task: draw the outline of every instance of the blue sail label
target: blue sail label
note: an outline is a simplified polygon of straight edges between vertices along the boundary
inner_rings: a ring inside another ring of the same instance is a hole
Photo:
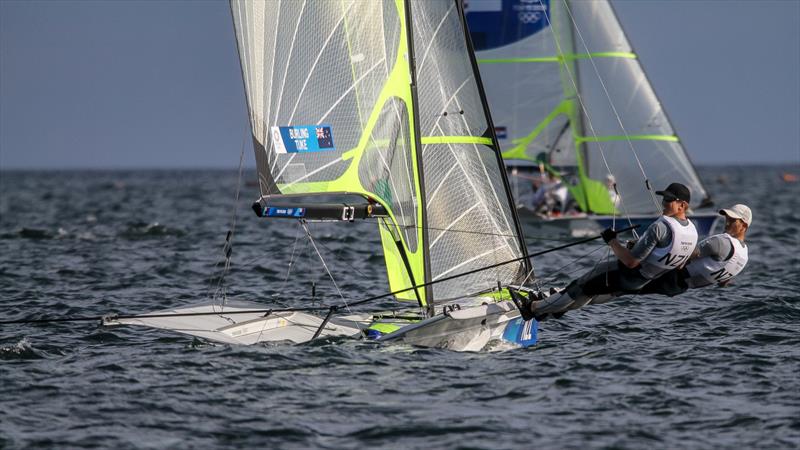
[[[264,216],[269,217],[304,217],[305,213],[305,208],[295,207],[268,207],[265,212]]]
[[[327,151],[335,150],[332,133],[332,126],[323,124],[321,125],[302,125],[271,127],[271,131],[276,153],[286,154],[287,153],[297,153]]]

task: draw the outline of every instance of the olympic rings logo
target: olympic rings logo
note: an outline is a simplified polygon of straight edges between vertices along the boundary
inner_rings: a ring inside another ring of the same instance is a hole
[[[538,22],[541,18],[541,11],[519,11],[518,14],[518,19],[521,23],[528,24],[534,23]]]

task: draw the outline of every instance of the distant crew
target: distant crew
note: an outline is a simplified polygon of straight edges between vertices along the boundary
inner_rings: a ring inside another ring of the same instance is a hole
[[[535,212],[544,216],[557,215],[565,211],[568,195],[568,190],[559,176],[552,175],[545,171],[542,171],[541,182],[537,187],[534,183],[534,192],[531,201],[531,209]]]

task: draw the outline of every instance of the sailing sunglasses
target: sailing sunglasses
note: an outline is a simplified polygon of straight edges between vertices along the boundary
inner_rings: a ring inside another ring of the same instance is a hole
[[[666,206],[667,205],[671,203],[676,201],[680,202],[684,202],[683,201],[676,198],[670,199],[665,198],[667,197],[663,197],[662,200],[662,204]]]

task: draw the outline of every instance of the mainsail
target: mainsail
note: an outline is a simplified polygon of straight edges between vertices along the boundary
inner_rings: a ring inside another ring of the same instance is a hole
[[[526,255],[492,127],[457,0],[399,0],[259,1],[231,0],[232,9],[249,112],[262,197],[345,193],[360,195],[385,207],[389,218],[381,220],[380,230],[390,286],[395,291]],[[500,284],[520,283],[529,269],[525,261],[400,294],[399,299],[416,300],[430,311],[434,302],[490,290]]]
[[[707,202],[708,195],[645,74],[608,1],[532,0],[470,0],[467,18],[505,160],[533,161],[561,167],[561,174],[572,180],[570,190],[581,208],[588,213],[609,214],[617,212],[602,182],[610,174],[614,175],[626,213],[653,213],[652,195],[645,186],[645,176],[654,189],[680,181],[692,190],[693,208]]]

